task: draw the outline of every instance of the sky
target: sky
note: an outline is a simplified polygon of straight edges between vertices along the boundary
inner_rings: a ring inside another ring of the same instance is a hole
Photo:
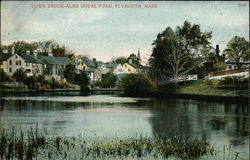
[[[227,42],[236,35],[245,37],[249,42],[249,1],[212,1],[202,2],[194,1],[190,2],[186,1],[179,2],[171,1],[132,1],[128,2],[122,1],[100,1],[96,2],[86,1],[71,1],[69,2],[61,1],[1,1],[1,44],[10,44],[15,41],[22,40],[30,42],[44,40],[54,40],[60,44],[65,46],[74,51],[76,55],[87,55],[98,60],[109,61],[113,58],[123,56],[127,57],[132,53],[137,53],[139,47],[144,65],[152,52],[152,44],[159,32],[162,32],[168,25],[174,29],[178,26],[182,26],[186,19],[193,24],[200,24],[202,32],[207,32],[212,31],[212,37],[211,41],[213,45],[219,44],[221,50],[225,48]],[[73,5],[78,5],[78,8],[48,8],[52,4]],[[117,8],[116,5],[123,5],[128,4],[133,5],[134,8]],[[81,6],[92,5],[97,5],[97,8],[86,8]],[[150,4],[156,8],[144,8],[144,6]],[[42,8],[37,8],[38,4],[46,6]],[[109,5],[114,8],[102,8]],[[143,8],[135,8],[139,5]]]

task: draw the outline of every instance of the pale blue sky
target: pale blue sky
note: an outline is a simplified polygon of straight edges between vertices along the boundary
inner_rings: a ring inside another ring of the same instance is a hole
[[[72,2],[58,1],[52,2],[44,1],[33,2],[29,1],[5,2],[1,2],[1,40],[2,44],[8,44],[18,40],[35,41],[51,39],[65,45],[71,49],[77,54],[89,55],[100,60],[109,61],[112,57],[127,56],[133,52],[137,53],[137,49],[140,48],[142,57],[145,62],[150,55],[152,48],[152,43],[155,39],[157,34],[162,31],[168,26],[174,28],[179,25],[182,25],[185,20],[201,25],[201,31],[213,31],[213,36],[212,41],[213,45],[220,44],[223,49],[226,43],[235,35],[243,36],[249,41],[249,2],[221,2],[217,1],[209,2],[168,2],[170,1],[128,2],[118,1],[94,2],[80,1]],[[46,8],[36,9],[32,8],[32,4],[49,4],[107,4],[157,4],[157,8],[149,9],[143,8],[123,9],[115,8],[111,9],[91,8],[63,8],[56,9]]]

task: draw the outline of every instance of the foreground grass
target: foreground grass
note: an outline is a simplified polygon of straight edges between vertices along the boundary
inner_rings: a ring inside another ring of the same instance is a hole
[[[230,88],[223,88],[218,85],[219,81],[217,80],[199,80],[195,81],[189,81],[178,84],[177,85],[175,89],[168,87],[162,89],[162,92],[179,94],[183,94],[202,95],[206,95],[221,96],[234,95],[247,96],[247,87],[246,89]]]
[[[173,137],[169,138],[165,137],[151,138],[142,137],[138,138],[128,138],[123,140],[115,139],[108,142],[104,142],[99,140],[95,140],[91,142],[79,137],[70,137],[66,138],[57,136],[59,137],[48,138],[38,133],[37,128],[34,132],[31,128],[25,135],[21,130],[19,134],[14,130],[7,132],[3,129],[0,134],[0,159],[16,159],[20,160],[43,159],[113,159],[125,159],[123,158],[141,159],[147,157],[152,157],[148,159],[166,159],[170,158],[187,159],[198,159],[204,156],[210,156],[214,155],[215,151],[206,140],[196,139],[185,139],[181,137]]]

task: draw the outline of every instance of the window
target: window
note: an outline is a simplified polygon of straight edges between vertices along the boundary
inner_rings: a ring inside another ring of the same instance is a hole
[[[127,67],[127,65],[124,66]]]
[[[20,60],[19,63],[20,66],[22,64]]]
[[[131,72],[130,68],[129,70],[128,68],[128,72]]]
[[[236,67],[238,66],[234,66],[234,69],[238,68]]]
[[[9,72],[12,73],[12,68],[9,68]]]
[[[19,61],[16,61],[16,65],[19,65]]]
[[[9,60],[9,65],[12,65],[12,60]]]
[[[30,63],[26,63],[26,67],[29,67],[30,65]]]
[[[232,69],[232,67],[233,66],[229,65],[229,69]]]
[[[17,59],[17,56],[14,57]]]

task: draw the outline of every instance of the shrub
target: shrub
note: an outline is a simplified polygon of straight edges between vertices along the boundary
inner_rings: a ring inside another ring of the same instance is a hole
[[[4,69],[0,69],[0,82],[5,82],[10,81],[10,79],[9,75],[6,74],[3,70]]]
[[[229,77],[225,77],[220,80],[219,81],[218,85],[219,87],[234,88],[244,88],[248,87],[248,79],[243,76],[231,76]]]
[[[21,69],[18,69],[14,72],[13,77],[14,78],[15,78],[17,82],[24,82],[25,81],[27,76],[26,77],[26,73],[23,71],[22,67]]]
[[[145,76],[146,75],[138,74],[128,74],[122,79],[121,84],[122,86],[125,90],[125,95],[132,96],[140,97],[149,96],[153,95],[156,91],[157,89],[156,85],[150,78]]]

